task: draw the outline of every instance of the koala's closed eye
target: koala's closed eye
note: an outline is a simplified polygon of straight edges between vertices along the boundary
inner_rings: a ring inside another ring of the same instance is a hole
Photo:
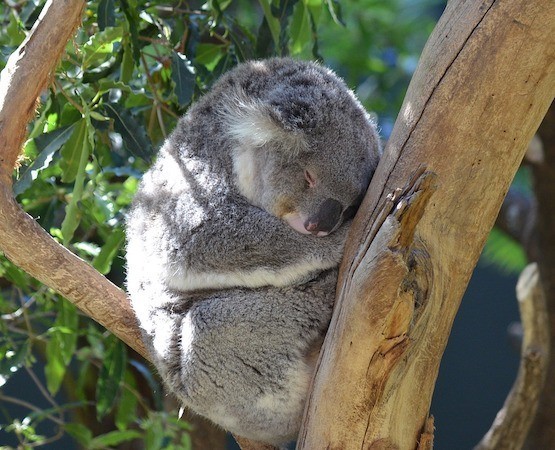
[[[316,183],[316,179],[314,175],[308,170],[305,169],[304,174],[305,179],[308,187],[314,187]]]

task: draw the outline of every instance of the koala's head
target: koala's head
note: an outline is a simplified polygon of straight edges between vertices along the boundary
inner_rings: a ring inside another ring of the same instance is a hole
[[[290,63],[280,70],[264,70],[258,75],[267,79],[267,90],[257,98],[251,98],[247,92],[241,91],[226,115],[229,119],[229,130],[235,142],[232,158],[236,186],[241,194],[253,204],[286,221],[292,228],[301,233],[323,236],[333,232],[344,222],[352,218],[358,209],[378,162],[380,149],[376,127],[353,94],[338,77],[328,70],[311,63],[302,63],[285,60]]]

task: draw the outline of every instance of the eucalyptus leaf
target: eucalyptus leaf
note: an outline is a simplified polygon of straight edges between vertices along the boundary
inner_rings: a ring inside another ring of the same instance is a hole
[[[51,132],[40,135],[34,139],[35,145],[39,153],[33,163],[24,169],[20,177],[13,187],[14,194],[18,195],[22,193],[31,186],[32,182],[36,179],[42,170],[48,167],[55,159],[55,154],[60,147],[71,137],[74,130],[75,124],[65,127],[59,128]]]
[[[174,51],[171,58],[172,64],[172,79],[175,84],[174,91],[177,97],[179,105],[182,107],[186,106],[191,102],[194,91],[195,83],[195,71],[190,61],[186,57],[186,56]]]
[[[115,27],[115,4],[114,0],[100,0],[98,6],[97,12],[99,29],[103,30],[108,27]]]
[[[115,416],[115,423],[119,430],[123,430],[127,429],[129,425],[135,421],[137,417],[137,410],[138,400],[134,392],[129,389],[123,388],[119,399]],[[134,388],[136,388],[135,378],[129,369],[125,374],[124,380],[127,386]]]
[[[301,52],[306,44],[310,42],[312,33],[310,19],[310,12],[303,2],[298,2],[295,7],[290,28],[290,35],[291,39],[290,50],[293,55]]]
[[[61,227],[64,243],[67,246],[73,237],[75,231],[79,225],[80,219],[78,208],[78,204],[81,198],[83,192],[85,180],[85,171],[89,156],[90,150],[92,148],[91,141],[94,130],[90,122],[90,117],[86,116],[77,127],[69,141],[65,145],[69,147],[68,152],[71,156],[72,165],[70,166],[71,172],[75,179],[73,190],[70,200],[65,210],[66,214],[62,223]],[[76,133],[79,136],[71,144],[71,148],[69,145]],[[74,170],[76,160],[77,162],[77,155],[79,156],[78,163]]]
[[[205,66],[209,71],[213,71],[214,69],[225,54],[225,49],[222,45],[214,44],[199,44],[197,48],[197,53],[195,57],[195,61],[197,64],[201,64]]]
[[[61,385],[61,383],[65,375],[67,366],[64,361],[60,343],[59,342],[58,333],[54,332],[50,337],[47,343],[45,357],[46,355],[46,362],[44,370],[47,388],[49,392],[53,395],[57,393]]]
[[[69,423],[64,426],[64,429],[74,438],[85,448],[89,448],[90,443],[93,437],[91,430],[84,425],[79,423]]]
[[[143,435],[139,431],[133,430],[126,430],[122,431],[116,430],[96,437],[90,441],[88,448],[90,450],[101,449],[105,449],[106,447],[113,446],[139,438]]]
[[[132,115],[127,109],[123,108],[116,104],[105,104],[104,109],[105,113],[114,120],[114,130],[121,135],[125,146],[130,153],[146,161],[150,161],[153,155],[154,151],[143,124]]]
[[[93,265],[99,272],[105,275],[109,272],[114,258],[117,255],[118,251],[124,243],[125,236],[122,228],[113,230],[102,247],[100,252],[97,257],[94,258]]]
[[[70,137],[66,141],[62,148],[61,153],[62,160],[60,165],[63,171],[62,177],[62,181],[69,184],[75,180],[79,169],[81,157],[84,153],[88,154],[86,146],[84,145],[87,125],[86,121],[82,118],[72,126],[72,132]]]
[[[122,342],[113,336],[106,350],[96,387],[96,400],[97,416],[99,420],[107,414],[113,407],[122,381],[124,377],[127,357],[125,348]]]

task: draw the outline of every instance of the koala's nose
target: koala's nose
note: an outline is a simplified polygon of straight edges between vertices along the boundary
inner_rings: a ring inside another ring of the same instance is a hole
[[[341,203],[334,199],[328,198],[321,205],[317,213],[308,218],[304,225],[305,229],[311,233],[317,235],[323,235],[327,234],[333,230],[341,219],[342,207]]]

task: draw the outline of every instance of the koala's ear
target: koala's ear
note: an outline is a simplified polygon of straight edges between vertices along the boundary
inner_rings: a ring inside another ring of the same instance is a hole
[[[239,143],[251,147],[259,147],[270,142],[278,144],[279,147],[285,147],[289,149],[300,149],[305,146],[304,136],[301,132],[286,129],[279,119],[277,113],[271,109],[271,107],[259,101],[234,99],[236,100],[223,112],[229,135]]]

